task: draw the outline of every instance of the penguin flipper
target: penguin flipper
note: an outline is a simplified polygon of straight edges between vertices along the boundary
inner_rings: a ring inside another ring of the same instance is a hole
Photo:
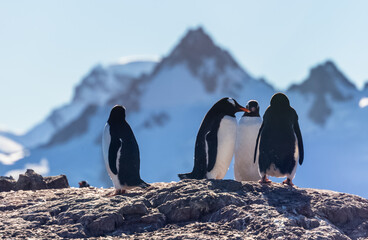
[[[214,168],[216,161],[217,151],[218,145],[217,132],[213,131],[211,131],[206,135],[206,139],[205,140],[207,144],[208,152],[208,156],[207,154],[208,159],[207,172],[209,172]]]
[[[260,135],[263,129],[264,125],[263,121],[262,124],[259,130],[258,135],[256,140],[256,144],[254,154],[254,164],[256,161],[257,153],[259,141]]]
[[[302,165],[304,158],[304,150],[302,137],[298,122],[297,118],[294,123],[294,131],[297,138],[298,143],[299,157],[299,164]]]
[[[116,165],[117,157],[117,153],[120,147],[121,147],[121,143],[120,139],[116,138],[112,138],[110,143],[108,155],[109,165],[110,169],[113,174],[117,175],[117,163]]]

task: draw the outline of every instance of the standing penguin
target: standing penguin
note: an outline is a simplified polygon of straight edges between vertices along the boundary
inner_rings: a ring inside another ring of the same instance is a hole
[[[241,111],[249,111],[249,110],[241,106],[233,98],[222,98],[213,106],[205,116],[198,132],[195,145],[194,166],[192,173],[178,174],[180,179],[221,179],[225,176],[231,162],[234,152],[236,136],[236,132],[237,122],[235,117],[235,113]]]
[[[237,128],[237,132],[235,152],[234,174],[237,181],[256,181],[260,180],[258,168],[258,161],[254,164],[254,154],[258,133],[262,123],[262,120],[259,113],[260,108],[258,102],[254,100],[249,100],[246,107],[251,112],[245,112],[240,120]]]
[[[293,186],[292,181],[295,175],[298,161],[300,165],[303,163],[304,156],[303,141],[298,122],[298,116],[295,110],[290,105],[289,100],[285,94],[277,93],[271,97],[270,105],[263,116],[263,122],[258,134],[254,157],[254,161],[255,163],[258,157],[259,165],[259,171],[262,177],[260,181],[262,183],[272,183],[267,177],[267,175],[277,177],[288,177],[283,183]],[[259,152],[257,157],[257,147]]]
[[[119,194],[123,193],[127,190],[137,186],[144,188],[150,186],[140,178],[140,158],[138,145],[134,135],[129,125],[125,119],[125,107],[117,105],[112,108],[108,121],[105,126],[103,136],[102,143],[103,155],[108,173],[116,190],[114,194]]]

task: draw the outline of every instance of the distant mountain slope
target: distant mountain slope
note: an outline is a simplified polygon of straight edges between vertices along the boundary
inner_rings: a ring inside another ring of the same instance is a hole
[[[3,165],[10,165],[19,160],[23,158],[27,155],[28,155],[28,151],[19,143],[12,139],[17,137],[13,134],[9,132],[4,131],[0,131],[0,166]]]
[[[288,91],[292,92],[295,91],[300,93],[303,95],[310,95],[313,99],[313,108],[310,109],[308,115],[314,122],[320,125],[324,125],[329,117],[332,113],[332,108],[328,101],[329,99],[339,102],[351,100],[358,92],[356,87],[336,66],[332,61],[328,61],[313,68],[312,68],[308,77],[305,81],[298,85],[296,84],[291,86]]]
[[[41,145],[47,144],[55,133],[79,117],[81,113],[83,113],[89,105],[105,105],[110,99],[114,95],[130,90],[126,87],[129,86],[134,79],[142,75],[150,72],[156,64],[156,62],[140,61],[120,65],[115,64],[105,68],[100,65],[95,66],[87,75],[75,89],[73,100],[69,103],[54,110],[45,120],[34,127],[23,136],[18,139],[23,145],[29,148],[34,148]]]

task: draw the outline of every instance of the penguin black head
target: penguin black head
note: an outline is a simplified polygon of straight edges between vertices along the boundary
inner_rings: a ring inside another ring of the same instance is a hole
[[[239,104],[238,103],[235,99],[227,97],[225,98],[223,98],[216,103],[212,108],[215,111],[225,115],[234,116],[236,112],[244,111],[245,112],[250,112],[249,109],[245,108]]]
[[[125,108],[123,106],[119,105],[115,105],[112,109],[110,113],[110,115],[108,121],[107,121],[110,126],[115,125],[121,124],[124,120],[125,122]]]
[[[251,100],[247,102],[246,108],[250,110],[250,112],[245,112],[243,116],[255,117],[259,117],[260,116],[259,114],[259,110],[260,110],[258,102],[255,100]]]
[[[281,93],[277,93],[273,95],[270,102],[270,106],[277,109],[286,109],[290,107],[290,103],[288,98],[285,94]]]

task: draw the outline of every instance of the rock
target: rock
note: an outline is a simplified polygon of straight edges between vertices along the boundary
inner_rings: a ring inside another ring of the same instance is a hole
[[[143,202],[142,201],[138,201],[128,205],[123,206],[120,210],[120,214],[125,215],[144,215],[148,213],[149,212],[147,208]]]
[[[42,176],[34,172],[34,170],[28,168],[25,174],[21,174],[20,173],[19,178],[15,186],[15,190],[35,190],[46,189],[47,187],[46,182],[44,181]]]
[[[66,176],[64,175],[58,175],[60,176],[55,176],[45,177],[43,178],[46,183],[48,189],[56,189],[65,188],[69,188],[69,184]]]
[[[123,216],[119,214],[115,213],[111,214],[102,216],[96,219],[86,226],[86,229],[90,235],[95,236],[103,235],[105,233],[112,232],[123,224]]]
[[[6,239],[21,238],[32,238],[37,231],[37,238],[75,238],[174,239],[362,239],[368,239],[368,200],[357,196],[325,190],[294,188],[275,183],[268,185],[250,182],[238,182],[230,180],[186,180],[175,183],[155,183],[145,189],[136,188],[123,195],[108,197],[113,189],[85,188],[68,188],[48,190],[0,192],[0,228],[1,236]]]
[[[21,190],[31,190],[52,189],[69,188],[69,184],[66,176],[64,175],[44,177],[36,173],[31,169],[27,169],[26,174],[20,174],[17,182],[11,177],[0,177],[0,191]]]
[[[0,179],[0,192],[7,191],[9,191],[14,190],[16,182],[12,177],[5,177],[1,176]]]

